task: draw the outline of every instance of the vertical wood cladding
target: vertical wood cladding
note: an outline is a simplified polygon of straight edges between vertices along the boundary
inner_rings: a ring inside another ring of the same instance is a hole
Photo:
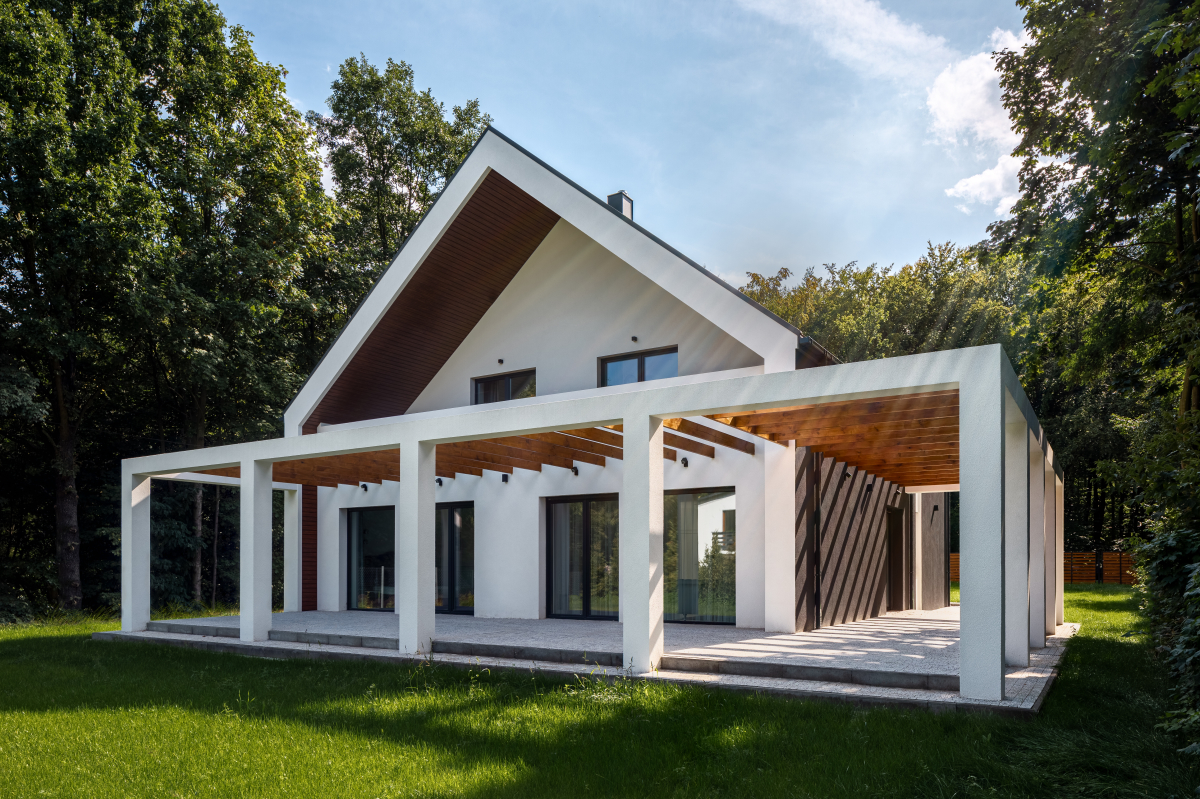
[[[922,539],[922,608],[933,609],[947,606],[949,602],[949,584],[946,523],[947,497],[946,493],[926,493],[921,496],[920,532]],[[939,508],[935,513],[932,509],[935,505]]]
[[[301,491],[301,611],[317,610],[317,485],[303,485]]]
[[[493,170],[486,177],[355,354],[304,425],[304,432],[315,432],[319,423],[335,424],[403,414],[451,356],[557,222],[560,217]]]
[[[798,629],[811,629],[815,626],[830,626],[877,616],[887,609],[887,507],[903,507],[903,495],[895,493],[895,484],[821,454],[797,448],[797,517],[796,521],[798,602],[797,607]],[[819,601],[819,622],[813,616]]]
[[[816,535],[818,516],[815,512],[817,499],[817,458],[810,448],[797,447],[795,451],[795,545],[796,559],[795,586],[796,608],[796,630],[811,631],[820,626],[817,612],[819,584],[819,570]]]

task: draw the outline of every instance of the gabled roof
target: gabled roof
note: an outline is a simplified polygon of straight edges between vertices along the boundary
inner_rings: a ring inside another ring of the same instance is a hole
[[[285,436],[316,431],[318,423],[341,423],[403,414],[467,336],[557,222],[564,219],[762,357],[767,372],[796,369],[798,340],[802,333],[496,131],[489,127],[320,361],[285,412]]]

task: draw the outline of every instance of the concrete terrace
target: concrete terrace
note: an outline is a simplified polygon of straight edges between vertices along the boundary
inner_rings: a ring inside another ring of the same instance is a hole
[[[1005,698],[999,701],[966,700],[959,693],[959,607],[931,611],[905,611],[813,631],[790,634],[767,634],[762,630],[698,624],[666,624],[664,631],[664,655],[658,671],[636,677],[800,697],[920,707],[936,710],[980,709],[1024,715],[1036,713],[1052,682],[1066,641],[1078,625],[1061,624],[1044,649],[1032,651],[1030,666],[1006,668]],[[610,621],[491,619],[438,614],[432,654],[415,656],[399,652],[396,615],[389,612],[307,612],[274,613],[268,642],[239,641],[239,616],[153,621],[144,633],[97,633],[98,639],[147,641],[265,657],[352,659],[398,662],[427,659],[444,665],[537,670],[550,673],[614,677],[631,673],[621,664],[622,624]]]

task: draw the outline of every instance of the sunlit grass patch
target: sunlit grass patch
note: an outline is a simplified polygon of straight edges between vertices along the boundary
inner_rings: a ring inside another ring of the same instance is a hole
[[[856,708],[629,680],[554,680],[527,672],[458,671],[436,667],[319,661],[268,661],[149,645],[91,641],[90,632],[117,626],[112,620],[90,617],[0,628],[0,797],[209,796],[488,796],[513,797],[609,795],[714,796],[1183,796],[1200,784],[1195,762],[1175,753],[1176,743],[1153,727],[1164,706],[1165,688],[1138,625],[1135,601],[1127,587],[1075,586],[1068,588],[1067,619],[1083,623],[1041,717],[1028,723],[986,716]]]

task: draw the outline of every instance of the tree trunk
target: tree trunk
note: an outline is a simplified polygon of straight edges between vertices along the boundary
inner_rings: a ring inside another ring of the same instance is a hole
[[[193,515],[194,533],[196,540],[194,547],[193,568],[193,599],[196,604],[202,604],[203,598],[201,573],[202,569],[203,529],[203,485],[197,484],[194,491]],[[207,391],[200,391],[193,398],[192,418],[190,424],[189,449],[203,448],[206,430],[206,409]]]
[[[203,529],[203,514],[202,510],[203,492],[203,485],[198,483],[194,487],[194,526],[197,542],[194,550],[193,567],[193,599],[196,604],[202,604],[203,597],[202,584]]]
[[[82,605],[79,526],[78,521],[78,496],[76,483],[78,447],[78,423],[73,407],[75,376],[74,357],[68,357],[65,363],[53,358],[51,365],[53,379],[57,434],[55,442],[55,499],[56,557],[60,608],[67,610],[80,610]]]
[[[214,486],[215,490],[213,518],[214,519],[212,549],[212,578],[211,597],[212,595],[211,607],[215,609],[217,600],[218,566],[218,548],[219,526],[220,500],[220,486]]]

